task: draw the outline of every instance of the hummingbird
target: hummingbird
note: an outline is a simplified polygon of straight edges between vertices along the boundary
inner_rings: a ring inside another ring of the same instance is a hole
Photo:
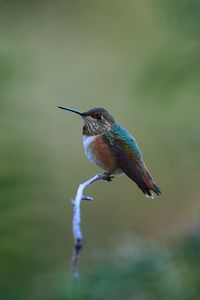
[[[104,108],[94,108],[84,112],[66,107],[62,106],[58,106],[58,108],[72,112],[81,116],[83,120],[83,145],[86,155],[90,161],[105,171],[108,176],[119,175],[124,173],[132,180],[136,183],[136,184],[147,197],[154,198],[155,195],[161,194],[161,191],[153,179],[145,164],[141,151],[134,137],[126,130],[117,123],[115,121],[112,115]]]

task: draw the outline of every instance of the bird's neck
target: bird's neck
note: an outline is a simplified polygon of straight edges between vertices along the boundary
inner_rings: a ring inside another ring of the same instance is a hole
[[[83,129],[83,135],[88,136],[97,136],[101,134],[103,134],[108,131],[112,130],[112,126],[108,127],[109,126],[104,127],[95,126],[91,124],[84,124]]]

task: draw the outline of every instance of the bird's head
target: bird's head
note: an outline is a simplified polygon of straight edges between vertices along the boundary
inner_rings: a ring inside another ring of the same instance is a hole
[[[83,134],[86,135],[96,135],[101,134],[112,129],[115,124],[115,120],[109,112],[103,108],[94,108],[89,110],[85,112],[80,112],[80,111],[65,107],[61,106],[57,106],[60,108],[65,110],[70,111],[79,115],[83,118],[84,122],[83,129]]]

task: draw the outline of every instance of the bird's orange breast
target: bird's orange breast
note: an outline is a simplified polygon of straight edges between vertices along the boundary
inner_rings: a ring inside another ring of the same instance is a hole
[[[111,173],[115,173],[118,169],[117,159],[116,158],[111,151],[111,150],[107,144],[103,141],[102,135],[97,136],[88,137],[89,140],[90,139],[87,144],[87,146],[85,142],[85,150],[86,154],[91,161],[96,164],[101,168]]]

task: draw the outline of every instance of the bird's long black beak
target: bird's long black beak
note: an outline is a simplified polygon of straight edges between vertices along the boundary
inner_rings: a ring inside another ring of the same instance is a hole
[[[72,112],[77,114],[83,116],[83,113],[77,110],[76,110],[62,106],[57,106],[58,108]]]

